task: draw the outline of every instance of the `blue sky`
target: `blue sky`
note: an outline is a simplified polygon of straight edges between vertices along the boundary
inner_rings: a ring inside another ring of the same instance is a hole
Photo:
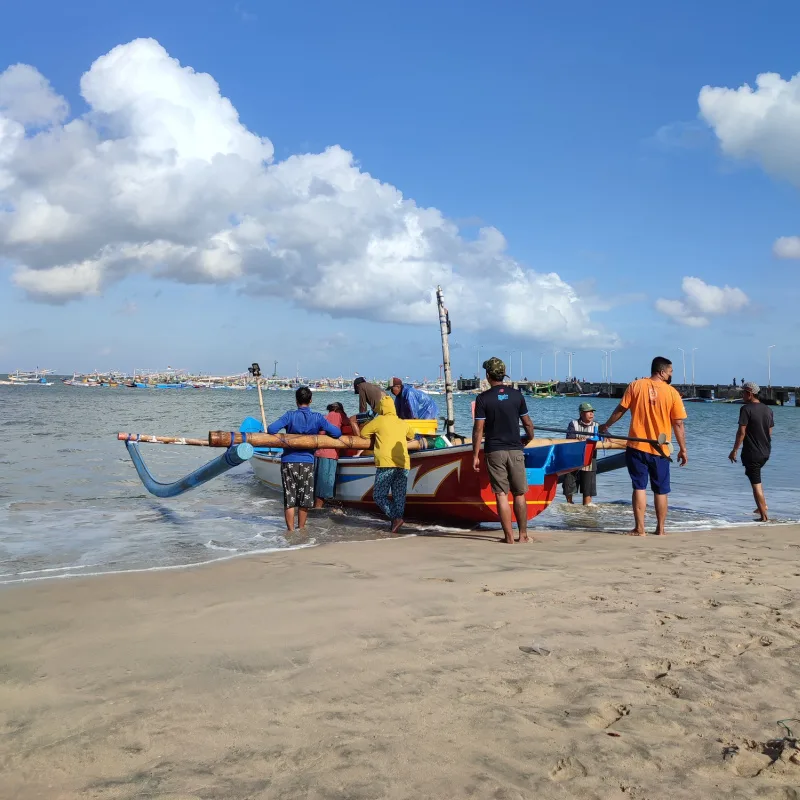
[[[614,377],[621,380],[643,375],[653,354],[668,355],[680,366],[678,347],[697,348],[697,380],[727,382],[734,376],[766,382],[766,348],[773,343],[772,383],[797,383],[796,261],[772,256],[775,239],[800,234],[798,188],[790,173],[759,166],[766,156],[736,157],[722,151],[713,128],[698,119],[698,94],[704,85],[735,89],[770,71],[788,80],[800,70],[795,38],[800,12],[794,3],[748,4],[675,2],[647,8],[636,2],[558,4],[453,2],[394,4],[143,2],[127,6],[79,2],[34,2],[5,9],[0,39],[1,69],[16,62],[34,66],[70,104],[72,118],[89,110],[78,83],[97,58],[139,37],[151,37],[184,66],[212,75],[248,130],[271,141],[276,162],[336,145],[352,153],[360,170],[398,189],[420,207],[433,207],[458,224],[467,242],[485,225],[502,231],[510,258],[539,274],[555,272],[577,292],[594,325],[615,336]],[[413,310],[403,325],[405,301],[377,290],[364,301],[389,312],[307,305],[233,281],[206,283],[132,271],[125,279],[105,281],[99,293],[63,303],[40,302],[11,280],[20,256],[9,259],[0,276],[0,370],[48,364],[59,371],[176,365],[211,371],[232,371],[278,359],[280,372],[301,373],[435,375],[440,361],[434,308],[426,327]],[[523,353],[528,377],[539,377],[540,352],[572,349],[576,375],[598,378],[606,339],[550,337],[531,296],[531,324],[495,325],[465,303],[453,317],[455,373],[473,374],[479,355]],[[711,316],[707,327],[689,327],[655,309],[657,299],[679,299],[687,275],[718,287],[736,287],[747,295],[747,306]]]

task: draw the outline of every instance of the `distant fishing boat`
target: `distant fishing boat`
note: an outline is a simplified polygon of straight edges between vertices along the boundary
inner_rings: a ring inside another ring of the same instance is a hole
[[[528,397],[535,399],[549,399],[558,396],[557,391],[557,381],[550,381],[552,382],[538,383],[533,383],[530,388],[526,389],[523,393]]]
[[[52,386],[55,382],[47,380],[47,376],[52,374],[54,370],[44,369],[39,369],[38,366],[35,370],[29,371],[22,371],[18,370],[13,373],[8,373],[8,381],[3,383],[6,385],[39,385]]]

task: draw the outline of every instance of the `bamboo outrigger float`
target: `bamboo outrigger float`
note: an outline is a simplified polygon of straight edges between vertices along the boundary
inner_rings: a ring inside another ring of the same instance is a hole
[[[348,436],[337,439],[322,435],[269,434],[264,432],[264,416],[262,407],[262,422],[249,416],[238,431],[210,431],[206,439],[119,433],[117,438],[124,441],[138,474],[148,491],[159,497],[172,497],[196,487],[245,462],[250,462],[256,477],[269,488],[277,491],[281,490],[280,457],[284,448],[314,449],[325,448],[360,452],[358,456],[345,453],[338,461],[335,499],[345,506],[370,512],[377,511],[372,494],[376,468],[369,438]],[[443,435],[432,437],[419,436],[408,444],[411,460],[407,489],[406,514],[408,518],[472,524],[498,521],[496,498],[491,490],[482,452],[479,471],[473,470],[473,445],[469,439],[456,433],[448,339],[451,327],[441,287],[436,288],[444,367],[446,404]],[[555,497],[559,476],[575,471],[591,463],[598,447],[615,449],[619,446],[593,439],[534,439],[525,445],[523,451],[529,487],[526,495],[527,517],[530,521],[548,507]],[[166,444],[226,448],[223,454],[178,481],[167,484],[158,482],[149,472],[139,451],[140,443]],[[599,462],[611,462],[601,472],[621,466],[620,454]]]

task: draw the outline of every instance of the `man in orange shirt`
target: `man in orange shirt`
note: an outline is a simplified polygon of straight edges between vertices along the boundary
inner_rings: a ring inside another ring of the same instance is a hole
[[[672,362],[662,356],[652,360],[651,377],[637,380],[629,385],[620,403],[605,424],[598,428],[602,435],[630,409],[631,415],[629,436],[634,438],[656,440],[662,432],[671,442],[673,427],[679,445],[678,462],[684,467],[688,460],[685,439],[684,420],[687,416],[682,399],[677,391],[670,386],[673,370]],[[664,535],[670,488],[670,478],[669,459],[648,443],[629,442],[626,451],[626,461],[633,488],[632,501],[635,525],[630,535],[645,536],[646,491],[649,479],[653,492],[657,520],[656,535]]]

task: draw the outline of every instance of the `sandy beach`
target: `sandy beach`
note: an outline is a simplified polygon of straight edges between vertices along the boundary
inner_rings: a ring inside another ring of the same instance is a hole
[[[306,800],[389,798],[649,798],[800,798],[800,755],[786,742],[778,720],[800,715],[800,540],[797,526],[773,526],[642,538],[580,533],[538,533],[534,545],[509,547],[469,534],[335,545],[241,559],[193,569],[49,581],[4,588],[0,596],[0,798],[302,798]],[[789,721],[793,733],[800,736],[800,721]]]

